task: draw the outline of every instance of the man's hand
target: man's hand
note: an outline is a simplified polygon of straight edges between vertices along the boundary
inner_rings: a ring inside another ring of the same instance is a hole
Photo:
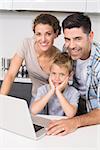
[[[78,117],[74,117],[74,118],[67,119],[55,120],[51,121],[48,126],[47,131],[47,135],[62,135],[62,136],[70,133],[74,131],[78,128],[79,124],[79,120]]]

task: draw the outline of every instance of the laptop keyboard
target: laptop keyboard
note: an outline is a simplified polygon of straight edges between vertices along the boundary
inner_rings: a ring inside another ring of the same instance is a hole
[[[47,127],[50,121],[50,119],[45,118],[38,116],[32,116],[33,125],[34,124],[39,125],[45,127]]]

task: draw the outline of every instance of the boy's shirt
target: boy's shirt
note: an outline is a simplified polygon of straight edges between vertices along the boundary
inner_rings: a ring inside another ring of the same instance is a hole
[[[46,107],[45,108],[45,112],[43,109],[42,113],[52,115],[56,115],[63,116],[64,114],[64,112],[59,102],[59,100],[55,94],[49,99],[49,101]],[[64,97],[68,100],[69,103],[75,105],[77,108],[78,106],[78,102],[80,95],[78,91],[72,86],[67,86],[64,91],[63,93]],[[35,96],[35,100],[40,99],[40,97],[46,95],[47,93],[50,89],[50,88],[49,84],[45,84],[47,85],[44,85],[39,88],[38,87],[36,98]]]

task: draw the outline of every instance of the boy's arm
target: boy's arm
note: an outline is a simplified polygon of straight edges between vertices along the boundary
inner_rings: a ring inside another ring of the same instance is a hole
[[[75,117],[75,115],[77,111],[77,107],[74,105],[70,104],[66,98],[65,98],[61,92],[61,90],[60,92],[57,88],[56,90],[56,94],[58,98],[63,110],[67,117],[72,118],[74,115]]]
[[[46,95],[42,96],[38,99],[34,101],[31,105],[31,113],[34,115],[38,113],[42,110],[43,110],[43,109],[46,105],[51,97],[52,97],[54,93],[51,88]]]
[[[75,116],[76,112],[77,112],[77,108],[74,104],[70,104],[67,99],[66,99],[62,93],[63,89],[64,91],[66,86],[67,88],[68,85],[69,77],[66,77],[64,81],[58,86],[56,88],[56,94],[58,98],[63,110],[67,117],[71,118],[71,117]]]

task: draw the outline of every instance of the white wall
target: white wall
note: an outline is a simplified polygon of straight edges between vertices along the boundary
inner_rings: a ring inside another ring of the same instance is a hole
[[[32,28],[32,21],[37,15],[41,13],[42,12],[31,12],[25,11],[21,12],[11,11],[0,11],[0,57],[8,57],[8,58],[12,57],[16,50],[17,45],[26,37],[29,37],[33,35]],[[100,14],[88,14],[91,18],[93,29],[95,33],[94,41],[95,40],[99,42],[100,42],[100,29],[99,31],[100,25]],[[63,43],[64,43],[63,34],[55,40],[55,45],[61,49],[62,49]],[[62,23],[62,21],[69,13],[52,12],[51,14],[53,14],[58,17],[58,18]]]

